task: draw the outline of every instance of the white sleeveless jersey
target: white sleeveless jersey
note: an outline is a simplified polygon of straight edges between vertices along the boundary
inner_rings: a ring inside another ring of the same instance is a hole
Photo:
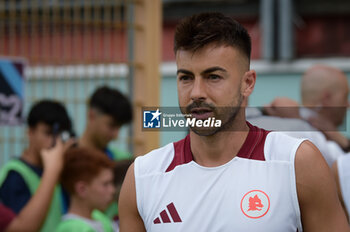
[[[162,147],[136,159],[134,167],[136,188],[137,205],[139,213],[142,218],[147,231],[158,232],[225,232],[293,232],[302,232],[299,206],[297,197],[294,162],[296,151],[303,140],[289,137],[280,132],[269,132],[249,124],[250,131],[243,145],[235,158],[222,166],[214,167],[204,167],[199,165],[194,161],[190,148],[190,136],[182,140]]]
[[[349,216],[349,220],[350,218],[350,155],[346,155],[338,158],[337,163],[338,173],[340,186],[341,192],[345,206]]]

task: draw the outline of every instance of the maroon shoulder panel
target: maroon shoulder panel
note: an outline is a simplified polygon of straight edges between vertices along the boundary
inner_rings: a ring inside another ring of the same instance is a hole
[[[174,158],[172,162],[167,169],[166,172],[168,172],[172,170],[177,166],[179,165],[188,163],[192,161],[193,159],[193,157],[190,146],[190,137],[188,134],[185,138],[177,142],[173,143],[174,147]]]
[[[258,127],[254,126],[247,122],[250,130],[246,139],[242,146],[237,155],[238,157],[243,158],[258,160],[265,160],[264,149],[265,141],[267,134],[271,131],[267,131]],[[173,170],[176,166],[188,163],[193,160],[193,155],[191,151],[190,144],[190,137],[188,134],[185,138],[177,142],[173,143],[174,147],[174,156],[173,160],[167,169],[166,172]]]
[[[264,149],[265,142],[267,134],[270,132],[260,128],[252,125],[248,122],[247,123],[248,127],[249,126],[250,130],[246,139],[238,153],[237,156],[241,158],[245,158],[249,159],[260,160],[264,161],[265,160]]]

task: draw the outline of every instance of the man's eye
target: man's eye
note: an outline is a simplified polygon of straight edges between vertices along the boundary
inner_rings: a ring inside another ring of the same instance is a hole
[[[186,75],[182,75],[184,76],[179,76],[179,80],[181,81],[184,81],[191,80],[191,77]]]
[[[208,76],[208,79],[215,80],[221,79],[221,76],[213,74],[212,74]]]

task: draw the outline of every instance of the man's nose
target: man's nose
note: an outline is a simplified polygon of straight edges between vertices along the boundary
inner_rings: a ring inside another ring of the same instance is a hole
[[[203,100],[207,98],[206,87],[205,82],[206,81],[201,78],[195,78],[191,92],[191,99],[194,101],[199,100]]]

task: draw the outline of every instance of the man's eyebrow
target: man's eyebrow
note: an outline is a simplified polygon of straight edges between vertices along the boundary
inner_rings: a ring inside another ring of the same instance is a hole
[[[177,70],[177,75],[180,73],[189,74],[187,75],[192,75],[194,74],[190,71],[184,69],[181,69]]]
[[[225,69],[217,66],[213,67],[207,69],[200,73],[203,74],[201,75],[206,74],[217,71],[227,72]]]
[[[228,72],[225,69],[217,66],[213,67],[207,69],[200,73],[203,74],[201,75],[206,74],[217,71]],[[192,75],[194,74],[190,71],[184,69],[181,69],[177,70],[177,76],[180,73],[189,74],[187,75]]]

